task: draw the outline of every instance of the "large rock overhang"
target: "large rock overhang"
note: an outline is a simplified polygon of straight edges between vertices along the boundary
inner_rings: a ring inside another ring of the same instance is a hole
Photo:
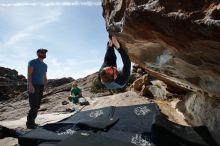
[[[102,0],[103,12],[103,16],[106,22],[106,28],[109,33],[117,36],[123,47],[127,49],[132,62],[139,64],[160,78],[168,78],[185,83],[193,87],[199,88],[211,94],[219,97],[220,93],[220,2],[216,0],[211,1],[199,0],[192,1],[188,0],[181,1],[171,0]]]

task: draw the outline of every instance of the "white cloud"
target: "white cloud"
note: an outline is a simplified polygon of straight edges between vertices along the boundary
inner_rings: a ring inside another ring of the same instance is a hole
[[[79,70],[73,66],[67,66],[69,65],[61,66],[58,68],[53,68],[53,67],[48,65],[48,78],[51,79],[66,77],[71,77],[75,79],[81,78],[96,72],[100,69],[98,67],[87,69],[89,70],[84,69],[86,70]]]
[[[27,2],[11,3],[0,3],[0,7],[15,7],[30,6],[34,7],[37,6],[44,6],[48,7],[55,6],[100,6],[101,4],[101,2],[88,1],[80,2],[82,1],[77,1],[69,2],[71,1],[67,1],[65,2]]]
[[[13,45],[17,42],[24,39],[25,38],[32,36],[31,35],[31,34],[24,31],[25,32],[19,32],[9,38],[9,39],[3,46],[5,47],[7,45]],[[1,49],[1,45],[0,47]]]
[[[26,10],[28,9],[22,10],[20,10],[19,17],[15,14],[14,13],[15,10],[9,11],[12,13],[6,13],[3,15],[1,15],[1,18],[6,19],[9,23],[10,21],[9,26],[13,26],[17,25],[20,26],[15,29],[5,26],[7,27],[4,28],[8,29],[7,34],[2,34],[5,38],[0,40],[0,66],[7,67],[12,69],[16,69],[19,73],[26,76],[27,72],[27,67],[28,61],[32,58],[36,58],[35,50],[31,49],[30,46],[32,47],[32,43],[29,47],[27,44],[31,42],[32,42],[33,39],[38,39],[42,40],[45,39],[44,36],[38,34],[39,31],[44,29],[45,26],[54,22],[58,21],[62,13],[61,9],[57,8],[52,10],[43,9],[39,9],[39,11],[37,15],[34,11],[27,12]],[[52,60],[52,63],[54,66],[59,64],[56,60]]]
[[[18,73],[23,75],[26,76],[27,72],[27,68],[28,62],[27,57],[24,57],[22,52],[20,52],[16,54],[10,54],[10,52],[6,53],[8,54],[4,53],[6,54],[0,54],[0,66],[7,68],[14,69],[18,71]]]
[[[84,71],[79,74],[78,78],[84,77],[91,74],[96,72],[99,71],[99,67],[94,67],[96,68],[92,68]]]
[[[77,66],[82,65],[94,63],[98,62],[97,61],[97,59],[85,59],[87,60],[83,59],[79,60],[80,59],[76,60],[72,59],[67,59],[65,62],[65,64],[74,65],[79,65]]]
[[[50,56],[48,57],[47,57],[49,61],[48,61],[50,65],[51,63],[51,66],[58,67],[60,67],[62,64],[55,58]]]
[[[74,77],[72,78],[77,79],[83,77],[84,77],[90,74],[98,71],[99,69],[99,67],[95,67],[87,69],[86,66],[88,66],[88,64],[93,64],[91,63],[97,62],[97,59],[93,60],[86,60],[82,61],[71,59],[62,60],[62,61],[55,57],[49,55],[46,59],[45,62],[47,63],[48,67],[48,78],[52,79],[53,78],[70,77]]]
[[[56,39],[48,37],[51,31],[56,31],[56,26],[60,23],[62,19],[61,15],[65,17],[67,15],[66,10],[65,12],[66,7],[58,7],[48,8],[48,6],[59,6],[72,5],[74,4],[62,3],[54,3],[54,4],[45,2],[43,7],[28,7],[28,4],[22,5],[27,7],[13,5],[1,7],[1,5],[6,3],[0,2],[0,11],[1,25],[2,30],[8,30],[6,31],[2,31],[2,35],[0,39],[0,66],[8,67],[12,69],[16,69],[19,73],[26,76],[27,72],[27,65],[29,60],[36,58],[36,50],[38,46],[43,46],[49,49],[48,57],[45,60],[48,66],[48,78],[72,77],[76,79],[98,71],[100,60],[96,57],[95,59],[91,56],[100,56],[100,53],[98,53],[93,49],[86,51],[86,55],[80,56],[82,52],[80,52],[83,47],[78,50],[73,50],[74,48],[70,51],[63,49],[58,48],[69,48],[69,44],[63,44],[62,39]],[[96,3],[87,3],[79,2],[74,5],[93,5]],[[66,32],[59,31],[59,33],[64,33]],[[91,57],[87,57],[89,53]],[[65,28],[65,25],[60,26]],[[9,0],[7,0],[7,2],[12,2]],[[15,4],[14,2],[9,4]],[[103,56],[101,62],[102,64]]]
[[[34,33],[41,28],[45,26],[50,23],[57,21],[61,15],[62,14],[60,9],[56,9],[55,11],[47,11],[47,13],[46,13],[39,18],[36,18],[35,23],[30,25],[30,26],[25,27],[23,30],[19,30],[18,32],[13,32],[13,34],[7,39],[3,42],[0,43],[0,49],[3,48],[8,48],[16,46],[16,43],[20,43],[18,42],[23,41],[26,39],[31,39],[32,36],[34,39],[38,38],[42,38],[42,36],[39,36]],[[18,22],[14,22],[15,24]]]

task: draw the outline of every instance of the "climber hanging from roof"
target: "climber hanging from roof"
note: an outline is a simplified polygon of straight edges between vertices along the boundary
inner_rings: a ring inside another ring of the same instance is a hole
[[[130,75],[131,63],[131,62],[127,53],[121,46],[119,42],[117,40],[115,36],[109,36],[109,41],[107,44],[107,50],[105,55],[104,62],[99,72],[99,77],[102,83],[102,84],[106,86],[106,88],[111,89],[123,88],[125,86],[128,79]],[[119,72],[117,69],[116,56],[114,48],[118,51],[121,56],[123,64],[123,68],[122,71]]]

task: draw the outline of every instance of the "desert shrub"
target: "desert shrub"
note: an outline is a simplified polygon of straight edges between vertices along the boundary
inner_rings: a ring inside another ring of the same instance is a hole
[[[100,93],[106,91],[106,88],[105,87],[98,78],[98,77],[94,79],[91,86],[91,92],[94,93]]]

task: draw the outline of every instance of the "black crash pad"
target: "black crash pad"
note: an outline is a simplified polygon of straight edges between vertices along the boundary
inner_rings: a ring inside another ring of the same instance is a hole
[[[131,139],[137,143],[141,141],[147,140],[146,135],[150,133],[153,121],[154,121],[156,116],[159,112],[158,106],[154,102],[149,104],[139,105],[120,107],[108,107],[87,111],[80,112],[76,114],[57,123],[51,124],[46,125],[33,130],[19,137],[19,144],[22,146],[36,146],[40,144],[45,144],[45,142],[60,142],[70,137],[75,137],[75,133],[80,132],[83,130],[88,130],[86,131],[92,130],[97,132],[102,135],[97,136],[100,137],[109,141],[109,139],[113,139],[122,143],[126,143],[131,144]],[[107,133],[103,135],[102,134],[103,130]],[[118,137],[122,136],[121,139]],[[91,133],[92,137],[94,137]],[[95,134],[95,138],[97,137]]]
[[[57,142],[45,142],[38,145],[39,146],[56,146],[57,144]]]
[[[91,130],[89,129],[98,130],[103,130],[103,131],[107,130],[107,129],[118,121],[118,118],[114,116],[113,116],[115,108],[116,107],[111,106],[109,107],[107,107],[93,110],[85,111],[80,112],[76,114],[65,120],[61,121],[61,123],[73,123],[77,125],[80,129],[85,130]]]
[[[112,106],[108,107],[92,110],[79,112],[72,116],[60,122],[63,123],[75,123],[75,124],[87,121],[89,121],[93,120],[97,118],[107,118],[105,119],[109,118],[109,119],[113,117],[113,115],[115,107]]]
[[[117,117],[119,117],[119,121],[112,127],[113,129],[126,132],[137,133],[147,133],[151,132],[151,128],[154,120],[156,116],[159,112],[159,107],[154,103],[148,103],[150,104],[136,105],[132,106],[116,107],[114,112],[114,116]]]
[[[100,134],[105,137],[118,140],[128,143],[129,143],[139,146],[139,145],[142,146],[153,146],[151,139],[151,135],[148,133],[132,133],[120,131],[112,129],[108,130],[110,131],[105,132],[101,132]]]
[[[75,124],[61,123],[56,123],[52,124],[48,124],[33,130],[23,135],[18,137],[19,144],[22,146],[36,146],[43,142],[57,142],[62,140],[74,134],[80,128],[77,128]]]
[[[97,134],[90,132],[77,132],[76,134],[58,143],[57,146],[136,146],[133,144],[125,142],[115,139],[108,138],[103,136],[99,134]]]
[[[116,144],[116,146],[120,143],[124,145],[122,146],[127,145],[146,146],[154,146],[152,143],[150,137],[151,139],[150,135],[142,134],[130,133],[121,131],[113,130],[115,129],[111,129],[106,132],[98,132],[97,134],[91,133],[94,135],[92,136],[90,136],[90,140],[89,141],[81,143],[77,143],[72,141],[77,141],[74,139],[77,139],[78,136],[74,138],[71,138],[70,137],[72,146],[81,146],[88,145],[88,142],[91,144],[90,141],[92,139],[95,137],[97,144],[94,146],[98,146],[104,143],[104,146],[106,146],[105,142],[106,143],[110,140],[111,140],[110,145],[112,145]],[[39,146],[57,146],[58,143],[59,143],[66,146],[66,143],[70,143],[70,140],[67,140],[66,142],[65,138],[62,143],[60,142],[54,143],[49,142],[40,144]],[[84,136],[88,134],[84,134],[86,133],[90,133],[92,132],[84,132],[86,131],[82,132]],[[76,132],[79,133],[80,131]],[[77,140],[78,142],[80,139]],[[73,136],[75,136],[74,134]],[[86,140],[85,138],[84,140]],[[107,138],[107,142],[106,140]]]
[[[216,142],[215,141],[212,137],[206,126],[192,127],[185,126],[174,123],[168,120],[164,115],[158,114],[155,119],[154,123],[152,127],[152,139],[157,146],[169,146],[173,145],[178,146],[217,146]]]
[[[99,130],[106,131],[113,125],[118,122],[119,118],[115,117],[109,118],[103,117],[99,117],[91,120],[85,121],[87,120],[83,120],[76,124],[77,126],[78,127],[83,130]]]

